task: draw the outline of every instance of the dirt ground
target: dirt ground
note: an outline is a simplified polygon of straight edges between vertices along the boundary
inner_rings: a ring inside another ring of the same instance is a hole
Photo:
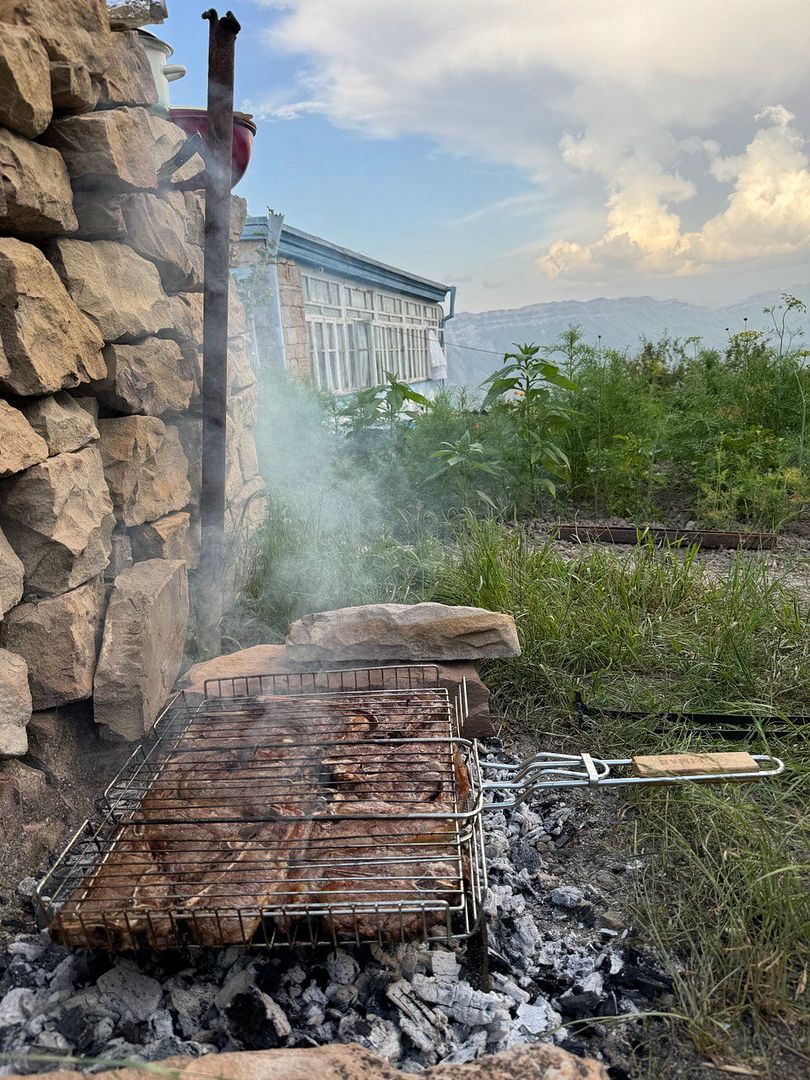
[[[760,550],[714,549],[710,548],[698,549],[697,562],[718,577],[726,575],[738,553],[751,562],[761,563],[773,578],[777,577],[798,591],[810,603],[810,524],[801,523],[787,527],[778,537],[776,548]],[[556,535],[557,525],[575,523],[585,526],[637,527],[639,523],[625,518],[589,518],[573,513],[563,518],[533,520],[527,526],[529,534],[538,544],[550,539],[556,552],[566,558],[574,558],[592,549],[610,550],[619,558],[632,558],[637,548],[632,544],[588,543],[558,539]],[[651,527],[675,527],[672,522],[649,521],[642,524]],[[689,522],[687,527],[694,527],[694,522]],[[746,531],[741,525],[739,531]]]

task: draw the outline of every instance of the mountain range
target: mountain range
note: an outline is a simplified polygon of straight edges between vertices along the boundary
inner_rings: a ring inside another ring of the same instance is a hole
[[[683,338],[697,336],[705,347],[724,347],[730,334],[745,329],[767,329],[771,322],[762,309],[780,303],[780,292],[773,291],[756,294],[736,303],[720,306],[706,306],[670,299],[659,299],[647,296],[540,303],[518,308],[458,314],[445,326],[449,381],[459,385],[477,385],[500,365],[500,358],[517,343],[551,344],[572,324],[580,328],[585,341],[595,346],[620,349],[638,347],[642,338],[658,340],[663,336]],[[810,342],[810,314],[790,313],[789,326],[804,331],[806,344]],[[792,286],[787,291],[810,305],[810,284]]]

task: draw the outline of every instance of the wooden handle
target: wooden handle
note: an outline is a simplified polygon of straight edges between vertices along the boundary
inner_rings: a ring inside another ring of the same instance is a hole
[[[758,762],[747,752],[719,752],[717,753],[693,753],[662,755],[633,756],[633,774],[638,777],[667,779],[681,776],[730,773],[739,774],[739,779],[755,779],[754,775],[761,772]]]

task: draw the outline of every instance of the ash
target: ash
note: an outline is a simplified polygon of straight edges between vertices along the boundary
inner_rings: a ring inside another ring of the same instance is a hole
[[[197,1056],[211,1052],[357,1042],[410,1074],[437,1063],[462,1063],[525,1043],[548,1041],[606,1062],[615,1080],[629,1076],[637,1024],[609,1019],[668,1005],[672,983],[652,958],[632,944],[632,931],[619,911],[611,908],[612,884],[638,871],[638,862],[615,862],[595,872],[592,858],[571,859],[582,830],[594,825],[594,807],[579,795],[548,790],[530,807],[487,813],[484,820],[489,887],[484,906],[489,928],[490,991],[481,991],[463,945],[456,949],[418,944],[331,951],[298,949],[269,952],[238,949],[131,954],[123,957],[85,950],[70,952],[52,943],[46,933],[18,935],[0,956],[0,1075],[53,1068],[53,1055],[100,1059],[157,1060],[174,1054]],[[19,887],[30,894],[32,879]]]

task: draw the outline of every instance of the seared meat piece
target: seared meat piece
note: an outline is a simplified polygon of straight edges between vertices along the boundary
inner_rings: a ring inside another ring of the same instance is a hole
[[[49,927],[52,938],[63,946],[123,950],[147,947],[158,949],[177,945],[177,936],[171,920],[165,913],[173,904],[173,881],[161,871],[144,836],[142,827],[128,825],[119,829],[113,850],[68,898]]]
[[[344,940],[373,937],[389,940],[418,936],[447,920],[448,910],[459,902],[462,885],[461,863],[456,853],[454,822],[444,819],[396,818],[387,802],[352,803],[353,817],[316,822],[300,861],[308,867],[296,875],[297,855],[290,859],[289,876],[308,883],[302,902],[319,907],[329,934]],[[423,813],[424,804],[404,806],[401,813]],[[406,910],[422,906],[423,911]]]

